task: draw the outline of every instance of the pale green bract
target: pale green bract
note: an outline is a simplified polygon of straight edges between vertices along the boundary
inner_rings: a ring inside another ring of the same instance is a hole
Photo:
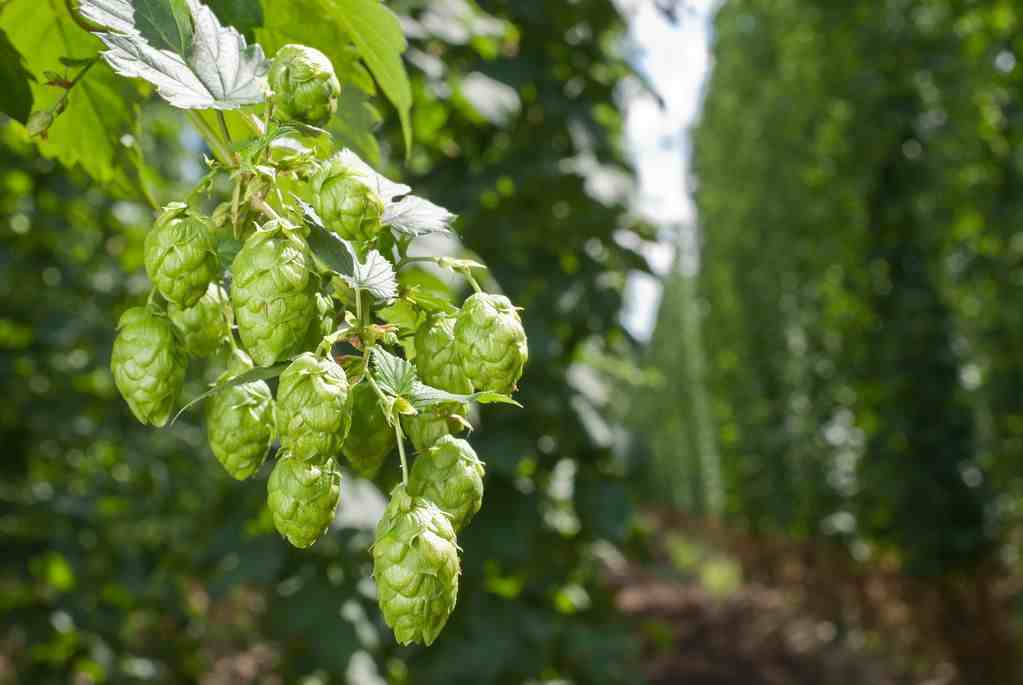
[[[410,472],[407,489],[410,496],[424,498],[434,503],[450,517],[454,529],[457,533],[466,526],[480,509],[483,496],[483,478],[485,471],[483,464],[467,441],[446,435],[437,440],[433,447],[417,458]]]
[[[212,452],[230,476],[238,480],[244,480],[256,472],[266,459],[275,437],[275,403],[268,384],[261,379],[224,388],[210,398],[206,407],[206,422],[208,441]],[[237,349],[234,353],[224,380],[236,377],[252,368],[252,362],[244,352]]]
[[[296,459],[322,462],[339,454],[351,424],[351,409],[349,387],[344,370],[335,361],[306,352],[297,357],[280,376],[277,394],[277,412],[281,447],[291,452]]]
[[[436,317],[421,326],[417,331],[414,341],[416,355],[415,363],[420,380],[430,386],[453,393],[467,394],[472,392],[472,384],[462,368],[462,361],[458,355],[454,332],[455,326],[455,319],[451,317]]]
[[[245,348],[257,366],[269,366],[300,351],[317,310],[316,299],[317,277],[313,272],[313,261],[305,240],[291,231],[286,231],[274,222],[268,222],[247,239],[232,265],[231,301],[240,337]]]
[[[172,325],[166,317],[147,307],[136,307],[125,311],[118,322],[118,334],[112,347],[111,368],[116,386],[134,414],[142,423],[160,427],[166,424],[174,411],[184,380],[188,360],[176,336]]]
[[[367,241],[375,238],[382,228],[381,218],[384,211],[384,202],[376,192],[364,182],[364,176],[346,166],[339,158],[326,161],[310,181],[312,205],[327,229],[350,241]]]
[[[144,262],[148,276],[162,296],[169,301],[183,307],[191,307],[204,295],[209,284],[219,276],[219,265],[208,219],[190,211],[182,203],[173,203],[167,206],[145,238],[144,245]]]
[[[528,356],[526,336],[517,310],[506,296],[486,293],[476,293],[465,300],[454,329],[457,353],[460,358],[463,370],[475,389],[510,394],[515,390]]]
[[[456,604],[460,567],[455,532],[448,517],[433,503],[421,498],[412,498],[400,484],[392,492],[389,504],[377,527],[372,551],[379,606],[387,623],[392,629],[398,642],[404,645],[416,642],[431,645],[443,628]]]
[[[276,118],[283,121],[294,120],[315,126],[323,126],[333,117],[337,110],[341,86],[330,60],[320,51],[303,45],[289,44],[280,48],[273,59],[268,76],[268,81],[273,93],[271,100],[274,106]]]
[[[283,450],[274,468],[267,483],[268,505],[276,528],[280,534],[296,547],[301,548],[309,547],[326,531],[333,519],[340,499],[341,473],[333,459],[318,463],[301,460]]]
[[[467,415],[467,410],[465,406],[458,403],[447,402],[422,410],[416,415],[401,416],[401,420],[403,429],[416,451],[421,453],[433,446],[441,437],[464,429],[465,423],[449,417],[458,416],[464,419]]]
[[[168,316],[180,334],[188,354],[195,358],[207,357],[229,338],[230,332],[228,326],[227,309],[230,305],[227,294],[219,284],[210,282],[205,294],[192,307],[182,307],[170,302],[167,307]]]
[[[380,407],[376,393],[367,381],[363,381],[354,385],[351,389],[352,403],[351,429],[342,446],[342,451],[352,468],[360,475],[366,478],[373,478],[379,470],[385,459],[393,450],[396,444],[396,437],[394,429],[388,422]]]

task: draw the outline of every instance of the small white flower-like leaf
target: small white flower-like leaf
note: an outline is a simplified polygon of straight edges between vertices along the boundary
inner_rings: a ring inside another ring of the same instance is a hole
[[[450,233],[450,226],[457,216],[446,209],[416,195],[408,195],[399,201],[387,204],[382,219],[382,223],[404,234],[416,236],[421,236],[433,233]]]

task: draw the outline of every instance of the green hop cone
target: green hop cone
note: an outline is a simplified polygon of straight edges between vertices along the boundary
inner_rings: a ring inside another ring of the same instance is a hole
[[[455,532],[447,516],[433,503],[421,498],[411,498],[399,484],[392,492],[390,502],[378,525],[372,550],[374,566],[373,575],[378,591],[378,601],[385,620],[392,629],[398,642],[405,645],[415,642],[431,645],[445,625],[456,603],[460,568]]]
[[[305,340],[302,346],[302,351],[315,350],[327,335],[335,331],[336,323],[333,310],[334,306],[331,298],[321,293],[315,293],[316,313],[307,333]]]
[[[366,478],[373,478],[379,470],[385,459],[396,446],[395,432],[379,406],[377,394],[368,382],[361,382],[351,387],[352,403],[352,412],[351,429],[342,446],[342,452],[354,470],[360,475]]]
[[[144,260],[147,273],[156,288],[168,301],[183,307],[192,307],[207,291],[208,285],[218,277],[218,259],[208,219],[189,211],[185,204],[173,203],[167,206],[145,238],[144,245]]]
[[[373,239],[382,229],[381,219],[384,209],[383,200],[352,171],[336,158],[324,164],[311,180],[312,205],[326,227],[348,241],[367,241]]]
[[[416,451],[420,453],[424,452],[434,445],[441,437],[463,430],[466,426],[464,420],[467,416],[467,409],[465,405],[453,402],[446,402],[421,411],[418,415],[407,415],[401,417],[402,427],[405,434],[412,443]]]
[[[272,99],[276,117],[280,120],[293,120],[316,126],[324,126],[333,116],[337,110],[341,87],[330,60],[320,51],[303,45],[289,44],[280,48],[273,59],[268,76],[268,82],[273,92]]]
[[[187,365],[187,358],[175,335],[173,327],[169,320],[146,307],[134,307],[123,313],[118,324],[118,334],[113,345],[111,367],[116,386],[136,417],[143,423],[159,427],[164,426],[171,417],[183,384]]]
[[[275,404],[269,387],[262,379],[231,386],[216,393],[209,399],[206,408],[206,421],[208,441],[212,451],[229,475],[238,480],[243,480],[255,473],[265,460],[275,436]],[[245,353],[239,350],[234,353],[224,378],[229,380],[253,368],[251,361]]]
[[[338,454],[349,431],[351,420],[350,392],[345,372],[335,361],[304,352],[294,360],[280,376],[277,394],[277,410],[279,434],[282,447],[291,452],[296,459],[321,462]]]
[[[326,531],[334,517],[340,497],[341,473],[334,459],[327,459],[322,464],[300,460],[283,450],[268,480],[268,504],[276,528],[280,534],[296,547],[301,548],[309,547]]]
[[[232,265],[231,301],[240,338],[257,366],[269,366],[300,351],[316,313],[317,276],[313,272],[312,256],[304,239],[279,227],[275,222],[268,222],[247,239]]]
[[[434,503],[449,516],[456,533],[465,527],[479,510],[482,505],[484,466],[468,442],[446,434],[437,440],[433,447],[416,459],[409,476],[407,491],[413,497],[422,497]]]
[[[506,296],[477,292],[465,301],[454,328],[457,354],[461,360],[463,370],[476,389],[509,394],[514,391],[528,357],[526,337],[518,312]]]
[[[414,338],[415,354],[415,363],[419,377],[426,384],[452,393],[467,394],[472,393],[472,384],[465,373],[457,353],[454,331],[456,319],[449,317],[439,317],[431,320],[419,328]]]
[[[210,282],[205,294],[192,307],[183,307],[169,302],[167,309],[168,317],[180,334],[189,355],[196,358],[206,357],[213,353],[230,335],[226,314],[226,309],[229,305],[227,294],[219,284]]]

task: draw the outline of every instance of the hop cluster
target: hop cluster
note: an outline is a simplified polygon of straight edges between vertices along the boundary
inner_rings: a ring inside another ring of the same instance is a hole
[[[229,476],[241,481],[256,476],[278,445],[266,485],[267,505],[276,530],[295,547],[309,547],[330,528],[341,499],[342,464],[363,478],[376,479],[396,451],[402,477],[377,528],[371,556],[382,614],[400,643],[435,641],[456,603],[460,562],[456,535],[468,525],[482,505],[485,470],[472,446],[454,435],[468,428],[470,402],[510,401],[529,355],[519,312],[505,296],[483,293],[469,271],[483,265],[444,257],[408,256],[413,238],[446,228],[454,216],[418,197],[412,204],[425,218],[393,207],[409,189],[387,181],[349,151],[336,152],[321,138],[307,147],[308,125],[323,126],[335,112],[341,86],[328,59],[312,48],[288,44],[277,53],[270,70],[267,132],[238,148],[234,162],[214,162],[211,174],[230,178],[234,191],[208,217],[198,205],[170,204],[160,213],[144,243],[145,268],[153,286],[145,306],[130,308],[121,317],[110,363],[115,383],[134,415],[145,424],[165,426],[177,412],[189,361],[207,359],[206,377],[218,379],[194,401],[203,400],[209,449]],[[476,291],[458,307],[442,295],[404,286],[395,273],[432,259],[434,266],[462,273]],[[409,315],[397,323],[381,310],[399,303]],[[406,440],[411,442],[414,460],[409,468]],[[207,178],[201,190],[219,187]]]

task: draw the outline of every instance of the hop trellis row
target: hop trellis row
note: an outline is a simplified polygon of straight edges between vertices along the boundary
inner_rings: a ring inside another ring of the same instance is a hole
[[[378,527],[371,554],[382,614],[400,643],[435,641],[456,603],[460,563],[457,537],[483,504],[484,465],[468,442],[456,435],[469,429],[467,406],[472,402],[511,402],[529,353],[518,309],[504,296],[482,292],[472,272],[482,264],[443,256],[408,255],[415,238],[447,229],[454,216],[376,173],[349,150],[336,151],[322,126],[336,113],[340,84],[328,59],[313,48],[289,44],[270,63],[265,116],[246,115],[255,137],[216,162],[186,202],[166,205],[145,241],[145,266],[153,287],[147,302],[122,314],[110,362],[117,388],[136,417],[144,424],[163,427],[190,406],[202,400],[210,451],[233,479],[252,478],[272,453],[277,457],[267,482],[267,501],[276,530],[295,547],[309,547],[328,529],[343,501],[342,466],[370,479],[392,464],[402,474]],[[433,294],[399,285],[400,271],[424,260],[463,275],[473,291],[460,308]],[[208,358],[224,370],[209,390],[183,407],[180,397],[190,359]],[[230,180],[232,199],[204,214],[201,201],[219,178]],[[400,305],[403,316],[387,318]]]

